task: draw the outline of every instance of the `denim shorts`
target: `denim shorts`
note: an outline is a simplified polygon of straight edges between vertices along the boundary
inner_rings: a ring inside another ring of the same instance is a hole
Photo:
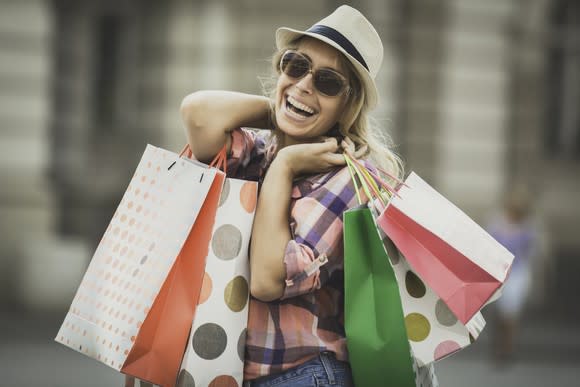
[[[350,364],[337,360],[333,352],[321,352],[318,356],[302,364],[278,374],[270,375],[253,380],[244,382],[243,387],[314,387],[323,386],[346,387],[354,387]]]

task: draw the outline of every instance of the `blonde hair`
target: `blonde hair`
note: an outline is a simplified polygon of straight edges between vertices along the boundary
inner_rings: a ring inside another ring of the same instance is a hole
[[[351,139],[357,149],[366,145],[368,149],[365,155],[375,166],[398,178],[403,178],[403,165],[399,156],[392,150],[393,144],[391,137],[379,128],[371,119],[369,115],[370,110],[364,89],[355,69],[351,62],[341,53],[340,60],[348,72],[348,77],[350,85],[344,112],[339,120],[339,130],[342,135]],[[298,44],[302,37],[276,52],[271,59],[273,71],[269,78],[261,78],[264,94],[273,101],[275,97],[277,79],[279,75],[279,65],[281,57],[287,49],[297,49]],[[271,104],[271,121],[274,126],[274,134],[278,139],[281,134],[276,124],[274,106]],[[382,177],[392,184],[396,184],[391,178],[381,173]]]

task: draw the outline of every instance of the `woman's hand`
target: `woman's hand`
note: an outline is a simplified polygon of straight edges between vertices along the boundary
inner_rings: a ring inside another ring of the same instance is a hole
[[[348,153],[353,157],[356,159],[359,159],[365,156],[368,152],[368,145],[365,144],[357,149],[355,149],[355,145],[354,143],[350,138],[346,137],[341,143],[341,148],[342,148],[344,152]]]
[[[275,167],[282,167],[289,172],[292,177],[296,177],[307,174],[313,174],[325,172],[335,167],[347,164],[342,154],[338,153],[340,149],[335,138],[329,137],[320,137],[319,142],[290,145],[285,147],[279,151],[274,161]]]

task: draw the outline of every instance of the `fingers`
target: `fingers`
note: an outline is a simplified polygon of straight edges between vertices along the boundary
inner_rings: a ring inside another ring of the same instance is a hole
[[[289,164],[293,166],[293,171],[298,175],[306,173],[318,173],[328,171],[334,167],[345,165],[346,162],[336,139],[328,137],[320,137],[315,139],[319,142],[291,145],[283,149],[278,153],[278,157],[285,155]]]
[[[345,165],[346,161],[343,155],[344,154],[332,153],[328,153],[325,158],[325,161],[329,163],[330,165],[335,166]]]
[[[350,138],[346,137],[341,143],[341,146],[343,150],[348,152],[352,154],[355,152],[355,148],[354,144]]]
[[[366,155],[368,151],[368,145],[365,144],[358,149],[355,148],[355,144],[354,143],[350,138],[346,137],[341,143],[341,148],[345,151],[351,154],[354,158],[358,159]]]
[[[333,137],[329,137],[331,138],[326,138],[324,144],[328,144],[328,148],[327,152],[328,152],[325,156],[325,161],[329,163],[329,164],[333,166],[337,166],[347,164],[342,153],[337,153],[340,149],[337,139]]]
[[[354,153],[354,157],[357,159],[364,157],[368,152],[368,145],[366,144],[361,147]]]
[[[314,144],[315,145],[316,145],[320,152],[329,152],[334,153],[338,151],[339,147],[336,138],[330,137],[321,137],[322,142]]]
[[[323,158],[324,162],[331,166],[335,166],[344,165],[346,162],[343,155],[337,152],[340,150],[337,139],[333,137],[321,137],[317,139],[322,142],[310,144],[316,148],[315,154],[317,150]]]

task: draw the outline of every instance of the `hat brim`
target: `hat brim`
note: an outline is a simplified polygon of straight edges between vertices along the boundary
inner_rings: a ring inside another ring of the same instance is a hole
[[[367,105],[371,108],[375,107],[378,102],[378,91],[375,83],[368,71],[362,64],[342,48],[339,44],[324,36],[314,33],[283,27],[276,29],[276,43],[277,49],[281,49],[302,36],[308,36],[321,41],[333,47],[343,54],[353,65],[358,74],[365,92],[367,100]]]

